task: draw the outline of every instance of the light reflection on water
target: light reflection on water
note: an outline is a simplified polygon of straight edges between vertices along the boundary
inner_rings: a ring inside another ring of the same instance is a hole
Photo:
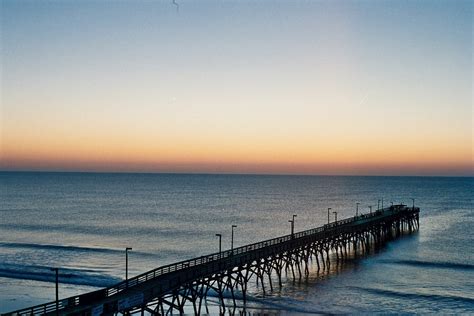
[[[350,177],[248,176],[214,175],[72,174],[32,173],[0,173],[0,283],[0,312],[52,300],[55,296],[52,275],[45,272],[51,265],[68,269],[69,279],[62,279],[60,295],[65,297],[96,289],[89,285],[104,286],[124,277],[124,247],[133,246],[130,256],[130,274],[134,275],[169,263],[217,251],[218,245],[215,233],[223,233],[223,248],[230,247],[230,225],[236,224],[235,247],[288,233],[291,214],[298,214],[295,230],[309,229],[327,223],[327,206],[338,212],[338,218],[354,216],[356,202],[361,202],[360,210],[367,213],[369,205],[377,205],[377,200],[383,198],[387,206],[391,201],[409,203],[412,196],[421,208],[420,232],[390,243],[377,254],[348,261],[338,266],[332,263],[330,274],[318,272],[314,261],[309,279],[303,282],[285,281],[283,287],[265,296],[256,288],[251,289],[252,299],[248,306],[287,313],[352,313],[373,311],[393,313],[404,312],[473,312],[473,245],[472,178]]]

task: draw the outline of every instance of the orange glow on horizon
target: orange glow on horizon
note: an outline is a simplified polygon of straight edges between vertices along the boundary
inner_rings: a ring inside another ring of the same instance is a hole
[[[424,143],[423,147],[418,147],[420,140],[412,139],[410,143],[400,140],[393,140],[389,146],[378,146],[377,140],[362,142],[334,139],[330,142],[306,139],[302,140],[258,139],[251,141],[235,139],[202,139],[196,138],[163,140],[159,142],[144,138],[92,138],[84,137],[82,142],[65,136],[52,138],[19,137],[12,138],[4,136],[0,166],[3,170],[44,170],[126,172],[181,172],[307,174],[375,174],[379,175],[430,174],[442,174],[467,175],[472,169],[471,153],[462,142],[450,145],[448,151],[446,145]]]

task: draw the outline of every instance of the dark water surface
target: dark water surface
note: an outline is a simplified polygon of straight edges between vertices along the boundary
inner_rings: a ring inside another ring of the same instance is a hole
[[[290,233],[288,219],[296,213],[296,231],[323,225],[327,220],[327,206],[337,211],[339,219],[355,215],[355,202],[361,202],[360,210],[367,213],[369,205],[377,206],[377,200],[384,198],[384,207],[391,202],[411,204],[411,196],[421,208],[419,232],[390,243],[378,253],[334,267],[330,274],[318,274],[315,268],[306,282],[285,281],[284,287],[264,297],[259,289],[253,287],[250,305],[256,310],[276,312],[282,314],[313,313],[361,313],[370,312],[393,313],[474,313],[474,213],[472,209],[473,178],[399,177],[264,176],[238,175],[113,174],[62,173],[0,173],[0,312],[54,300],[54,277],[49,267],[61,267],[60,296],[67,297],[113,284],[124,277],[125,246],[134,247],[129,257],[130,275],[135,275],[165,264],[217,251],[219,243],[214,234],[223,233],[223,248],[229,248],[231,225],[236,223],[235,246]],[[210,297],[210,305],[217,299]]]

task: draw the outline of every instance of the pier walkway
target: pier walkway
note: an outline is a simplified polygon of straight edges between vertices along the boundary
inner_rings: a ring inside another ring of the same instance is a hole
[[[384,243],[406,233],[419,229],[419,208],[402,205],[394,205],[374,212],[341,220],[320,227],[251,244],[218,253],[211,254],[160,267],[109,287],[92,292],[11,312],[3,315],[38,315],[42,314],[81,315],[111,315],[116,314],[149,313],[153,315],[162,315],[170,313],[183,313],[185,304],[192,305],[196,316],[202,313],[202,303],[210,290],[215,291],[219,298],[221,309],[225,311],[226,303],[235,304],[236,297],[234,293],[238,291],[245,304],[248,281],[254,279],[260,283],[263,291],[272,290],[276,282],[282,287],[282,272],[294,279],[301,279],[309,274],[309,261],[316,261],[318,269],[327,269],[333,260],[344,260],[351,251],[355,255],[362,254],[380,246]],[[224,299],[224,292],[231,293],[231,299]]]

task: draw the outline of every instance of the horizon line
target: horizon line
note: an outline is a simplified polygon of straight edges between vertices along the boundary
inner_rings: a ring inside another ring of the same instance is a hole
[[[253,176],[297,176],[320,177],[406,177],[429,178],[474,178],[474,174],[458,175],[422,175],[418,174],[408,175],[367,174],[315,174],[307,173],[309,174],[299,173],[275,173],[231,172],[194,172],[190,171],[186,172],[174,171],[165,172],[159,171],[108,171],[86,170],[42,170],[20,169],[15,169],[11,170],[5,169],[0,169],[0,173],[72,173],[95,174],[132,174],[155,175],[220,175]]]

